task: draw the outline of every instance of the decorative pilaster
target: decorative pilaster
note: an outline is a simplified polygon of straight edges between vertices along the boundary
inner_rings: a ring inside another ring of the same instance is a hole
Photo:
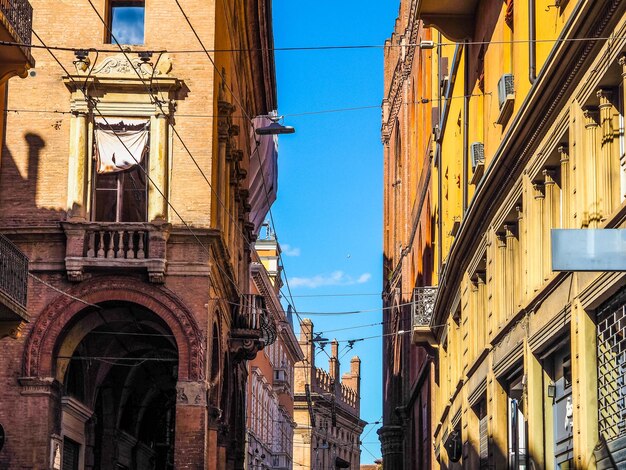
[[[482,351],[485,346],[487,341],[486,338],[487,329],[486,314],[487,303],[485,275],[485,272],[477,272],[475,277],[476,281],[476,288],[477,308],[475,312],[476,322],[475,336],[477,345],[477,356]]]
[[[526,376],[526,388],[524,408],[528,419],[528,430],[553,429],[544,425],[544,404],[550,404],[552,399],[548,397],[545,391],[544,380],[544,372],[541,363],[533,353],[528,343],[527,336],[524,340],[524,369]],[[547,446],[544,441],[544,434],[541,432],[528,432],[528,443],[529,453],[536,468],[546,468],[544,459],[545,453],[543,448]]]
[[[601,126],[601,148],[598,160],[597,179],[599,214],[602,220],[606,219],[618,205],[619,165],[619,146],[617,141],[619,138],[619,123],[615,122],[616,115],[615,108],[612,103],[613,97],[613,90],[601,89],[597,93],[599,100],[599,114]]]
[[[597,228],[600,218],[598,200],[598,180],[597,176],[599,165],[597,137],[598,131],[598,113],[597,109],[588,107],[583,110],[585,133],[585,138],[584,155],[578,163],[579,169],[585,177],[580,179],[585,183],[583,187],[578,188],[582,195],[582,202],[581,206],[583,207],[582,222],[583,227]]]
[[[560,158],[560,166],[561,170],[560,174],[561,182],[561,190],[562,196],[561,201],[559,227],[564,228],[571,228],[571,209],[572,205],[575,206],[575,203],[570,204],[570,200],[574,201],[575,195],[572,193],[570,171],[570,160],[567,145],[562,145],[557,148]]]
[[[558,193],[558,188],[555,180],[556,172],[550,169],[546,169],[542,172],[545,178],[544,185],[544,205],[542,229],[542,235],[544,251],[542,258],[542,266],[543,280],[546,281],[549,277],[551,273],[551,228],[559,228],[559,213],[558,215],[560,197]]]
[[[88,124],[86,112],[73,112],[70,122],[70,149],[68,167],[68,188],[67,201],[68,217],[72,219],[85,220],[87,215],[87,191],[86,187],[88,179],[87,170],[88,172]]]
[[[497,313],[495,319],[495,331],[497,331],[502,323],[503,323],[506,316],[507,307],[506,298],[507,285],[506,268],[507,249],[506,238],[506,234],[502,232],[498,232],[496,235],[496,259],[497,285],[494,292],[497,297]]]
[[[540,289],[543,279],[544,268],[543,267],[544,259],[547,255],[545,241],[544,227],[546,207],[545,200],[545,187],[543,183],[538,182],[533,184],[533,190],[534,206],[533,219],[538,222],[533,225],[531,246],[535,247],[531,256],[532,261],[531,270],[532,287],[535,292]]]
[[[618,203],[623,202],[626,198],[626,151],[620,155],[619,166],[619,196]],[[623,96],[621,97],[622,103],[626,103],[626,55],[622,55],[619,60],[619,63],[622,68],[622,80],[624,85],[622,88]],[[626,139],[626,137],[621,137],[622,139]]]
[[[168,116],[159,113],[157,116],[152,116],[150,126],[150,148],[149,173],[152,183],[148,183],[148,220],[152,222],[157,220],[162,221],[167,221],[167,202],[166,198],[168,193]]]
[[[507,319],[514,315],[518,304],[519,288],[519,276],[517,273],[518,264],[516,259],[517,251],[517,241],[514,224],[506,224],[504,226],[506,241],[506,257],[505,266],[506,274],[505,279],[507,280],[505,288]]]
[[[517,213],[517,220],[519,244],[519,252],[518,256],[519,264],[518,271],[519,275],[520,293],[520,297],[525,299],[528,293],[528,246],[528,242],[527,227],[525,223],[524,214],[522,205],[519,205],[514,208]]]

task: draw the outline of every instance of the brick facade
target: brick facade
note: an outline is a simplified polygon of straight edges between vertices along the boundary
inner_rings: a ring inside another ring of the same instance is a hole
[[[276,108],[272,54],[256,52],[271,43],[270,2],[181,1],[181,5],[207,49],[255,49],[255,53],[211,53],[215,68],[204,53],[155,53],[143,66],[137,59],[137,51],[202,49],[175,2],[146,1],[145,5],[145,42],[126,53],[104,43],[106,29],[88,2],[34,2],[34,29],[48,45],[106,49],[111,52],[90,52],[86,61],[67,51],[53,51],[66,72],[44,48],[32,51],[37,61],[36,75],[10,85],[7,104],[6,137],[0,169],[0,229],[29,256],[31,273],[27,306],[31,322],[23,324],[18,339],[0,339],[0,379],[3,390],[0,405],[0,421],[8,436],[0,457],[0,468],[57,469],[75,446],[77,468],[242,469],[244,462],[246,365],[234,339],[234,316],[241,294],[249,292],[249,259],[253,228],[247,224],[246,175],[250,152],[250,125],[243,116],[265,114]],[[138,116],[149,120],[150,135],[147,219],[140,223],[100,222],[94,219],[93,124],[102,114],[112,120]],[[105,17],[108,2],[96,0],[93,5]]]

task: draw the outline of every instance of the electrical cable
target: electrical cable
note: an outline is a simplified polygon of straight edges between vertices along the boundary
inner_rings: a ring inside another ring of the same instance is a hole
[[[349,107],[305,112],[291,113],[285,113],[281,115],[284,117],[293,117],[314,115],[345,112],[360,110],[375,109],[381,109],[382,105],[369,105],[371,106]],[[20,113],[38,113],[61,114],[72,114],[71,111],[36,109],[21,109],[6,109],[5,112]],[[205,114],[188,114],[177,113],[176,117],[193,118],[219,118],[224,116]],[[431,103],[437,101],[437,99],[427,98],[422,98],[418,101],[408,102],[401,103],[406,106],[412,105],[418,105]],[[491,92],[486,93],[452,96],[446,99],[461,99],[469,97],[473,97],[492,96]],[[235,116],[231,115],[230,118],[249,119],[248,116]]]
[[[145,53],[195,54],[218,53],[247,52],[260,52],[271,51],[278,52],[311,51],[354,50],[379,50],[395,48],[406,48],[415,47],[419,48],[423,45],[419,43],[410,43],[406,44],[363,44],[347,45],[291,46],[268,48],[248,48],[210,49],[204,48],[200,50],[194,49],[141,49],[124,46],[129,53]],[[503,41],[433,42],[432,47],[449,47],[466,44],[471,45],[502,45],[538,43],[560,43],[619,40],[626,39],[623,35],[604,37],[556,38],[552,39],[520,39]],[[116,52],[116,49],[104,48],[88,48],[72,46],[56,46],[49,46],[50,50],[70,52],[84,51],[105,53]],[[0,47],[18,47],[34,49],[45,49],[45,46],[13,41],[0,41]],[[428,49],[424,48],[425,51],[431,49],[430,43]]]

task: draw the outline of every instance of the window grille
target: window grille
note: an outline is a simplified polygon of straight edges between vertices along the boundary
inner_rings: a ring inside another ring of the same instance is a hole
[[[599,430],[603,437],[609,442],[626,435],[626,288],[615,298],[599,310],[597,317],[598,395]]]

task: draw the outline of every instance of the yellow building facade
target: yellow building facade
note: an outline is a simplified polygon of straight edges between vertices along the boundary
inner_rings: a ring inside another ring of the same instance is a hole
[[[433,29],[433,43],[421,42],[422,48],[432,50],[432,103],[439,111],[417,131],[433,135],[432,206],[434,261],[432,283],[438,294],[432,298],[415,299],[414,312],[429,313],[429,325],[413,320],[413,344],[429,346],[434,359],[430,376],[433,467],[440,468],[534,468],[557,469],[622,468],[626,443],[624,388],[626,359],[624,355],[626,279],[624,272],[552,272],[551,229],[626,228],[626,166],[624,132],[624,81],[626,77],[626,4],[618,1],[471,0],[454,2],[419,0],[416,15]]]

